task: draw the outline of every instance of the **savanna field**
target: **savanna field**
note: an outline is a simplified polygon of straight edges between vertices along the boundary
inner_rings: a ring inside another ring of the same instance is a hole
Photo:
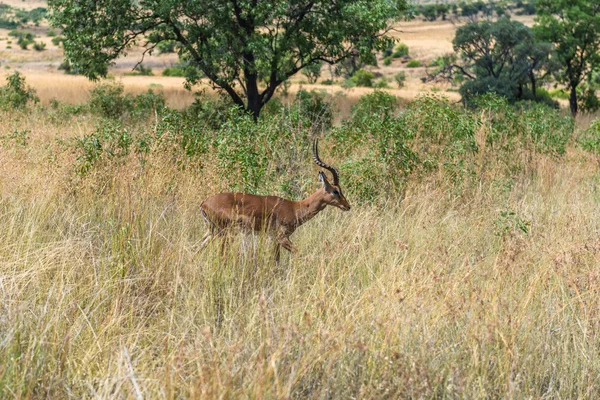
[[[600,397],[600,121],[598,111],[572,117],[563,98],[559,109],[531,102],[510,102],[493,94],[473,97],[468,108],[461,103],[457,87],[444,82],[420,82],[426,67],[408,68],[392,55],[386,67],[374,67],[378,81],[391,83],[400,71],[405,75],[398,88],[341,87],[336,83],[307,83],[297,75],[264,107],[257,122],[200,81],[194,93],[183,89],[181,77],[128,74],[143,51],[136,47],[110,71],[117,75],[97,83],[55,70],[63,57],[61,46],[51,41],[46,22],[29,28],[48,46],[39,51],[17,48],[7,30],[0,30],[0,255],[0,398],[201,399],[382,399],[427,398],[594,399]],[[199,210],[203,200],[218,192],[236,191],[301,200],[321,187],[310,149],[314,139],[319,139],[320,157],[340,171],[340,185],[352,208],[348,213],[329,206],[290,236],[298,253],[282,252],[281,263],[275,264],[272,241],[265,234],[231,234],[223,254],[219,238],[201,246],[208,228]],[[412,57],[425,65],[453,48],[454,23],[414,21],[390,33],[409,45]],[[178,61],[174,53],[148,56],[146,63],[157,71]],[[531,26],[534,17],[514,15]],[[35,0],[23,6],[31,8],[46,5]],[[7,0],[13,8],[22,2]]]
[[[257,124],[218,101],[199,102],[184,111],[156,108],[161,96],[126,97],[117,91],[99,90],[88,105],[77,107],[57,103],[2,112],[0,210],[1,391],[3,397],[198,398],[376,398],[435,397],[594,398],[598,393],[598,295],[599,226],[598,125],[540,105],[509,106],[498,97],[485,97],[475,112],[436,96],[423,96],[398,108],[396,98],[381,91],[361,98],[344,120],[332,127],[328,100],[314,93],[269,110]],[[347,214],[329,207],[291,236],[300,251],[275,266],[268,240],[261,235],[245,239],[239,234],[222,258],[216,241],[201,249],[199,243],[207,228],[199,213],[199,204],[211,194],[229,189],[301,199],[318,188],[317,169],[310,157],[310,141],[321,137],[321,156],[340,170],[342,188],[353,207]],[[128,115],[112,119],[110,106],[128,97]]]

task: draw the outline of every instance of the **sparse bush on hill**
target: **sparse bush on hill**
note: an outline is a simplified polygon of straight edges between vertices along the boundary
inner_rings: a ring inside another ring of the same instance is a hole
[[[39,100],[34,89],[26,85],[25,78],[22,74],[16,71],[6,78],[7,84],[0,88],[0,107],[5,109],[10,108],[19,110],[24,108],[30,103],[37,103]]]

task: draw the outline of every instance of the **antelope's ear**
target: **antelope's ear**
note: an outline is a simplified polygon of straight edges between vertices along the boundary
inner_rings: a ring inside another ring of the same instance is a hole
[[[324,172],[323,171],[319,171],[319,179],[325,188],[327,188],[331,185],[330,184]]]

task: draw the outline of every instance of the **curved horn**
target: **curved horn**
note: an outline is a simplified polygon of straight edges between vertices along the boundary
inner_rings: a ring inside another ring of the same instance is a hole
[[[336,168],[325,163],[319,158],[318,151],[318,138],[314,140],[313,147],[313,158],[316,164],[323,168],[328,169],[326,170],[330,171],[333,176],[333,184],[337,186],[338,184],[339,186],[339,173],[337,169]]]

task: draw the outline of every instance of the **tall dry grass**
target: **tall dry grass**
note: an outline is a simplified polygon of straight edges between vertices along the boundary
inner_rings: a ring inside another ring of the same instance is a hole
[[[596,159],[572,146],[562,160],[537,154],[515,180],[493,179],[458,190],[444,174],[410,182],[406,194],[383,203],[355,207],[348,214],[328,208],[291,237],[301,251],[275,267],[266,237],[237,238],[222,259],[216,242],[203,249],[198,245],[206,229],[198,212],[200,202],[227,180],[210,169],[183,168],[157,153],[142,166],[135,157],[79,177],[73,173],[74,154],[59,143],[94,128],[94,121],[84,116],[64,125],[34,113],[16,116],[5,113],[0,133],[0,389],[4,398],[423,398],[435,397],[596,398],[600,391],[598,288],[600,282],[599,183]],[[18,141],[13,132],[28,129],[28,141]]]

